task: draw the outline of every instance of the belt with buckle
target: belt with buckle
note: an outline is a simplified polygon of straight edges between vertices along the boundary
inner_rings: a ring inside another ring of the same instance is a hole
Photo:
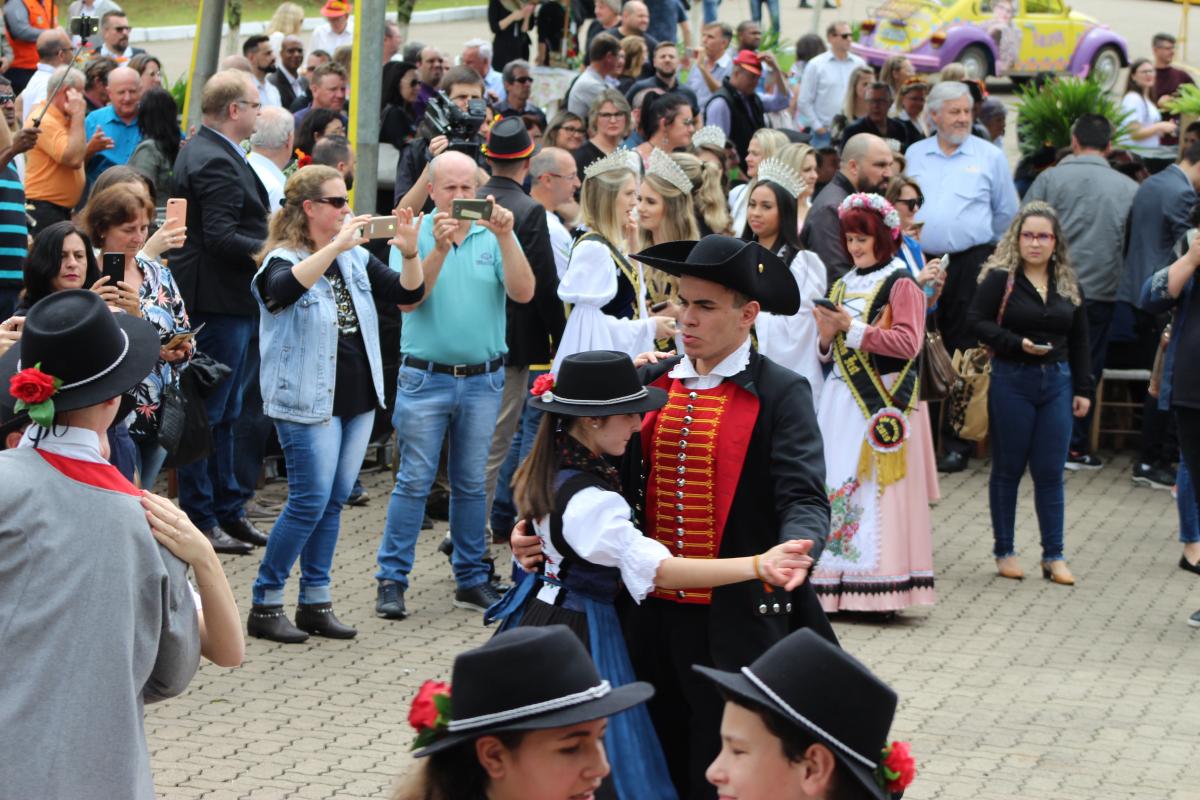
[[[435,373],[448,374],[457,378],[468,377],[493,372],[503,365],[503,357],[498,357],[492,360],[481,363],[468,365],[444,365],[408,356],[403,356],[402,365],[421,370],[429,370]]]

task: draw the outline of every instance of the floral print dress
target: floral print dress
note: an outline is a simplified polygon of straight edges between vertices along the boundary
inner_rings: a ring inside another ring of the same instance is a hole
[[[170,270],[159,262],[137,254],[135,260],[142,273],[142,285],[140,291],[140,306],[143,317],[157,328],[161,342],[165,344],[173,335],[190,331],[190,324],[182,296]],[[157,439],[161,395],[166,385],[178,385],[178,372],[171,364],[160,358],[153,371],[132,392],[136,404],[129,420],[130,436],[138,442]]]

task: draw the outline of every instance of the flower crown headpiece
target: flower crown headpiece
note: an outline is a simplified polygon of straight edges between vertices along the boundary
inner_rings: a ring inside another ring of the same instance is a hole
[[[668,155],[658,148],[654,148],[651,153],[646,171],[647,176],[654,175],[662,179],[686,195],[690,195],[694,188],[692,182],[680,166]]]
[[[855,209],[866,209],[877,213],[891,232],[893,239],[899,239],[901,231],[901,221],[898,213],[891,203],[878,194],[861,192],[850,195],[843,200],[838,210],[839,219],[843,218],[848,211]]]
[[[727,137],[723,129],[715,125],[706,125],[694,133],[692,137],[692,143],[694,147],[698,148],[705,145],[714,146],[721,149],[724,149]]]
[[[916,775],[916,768],[915,761],[911,755],[909,742],[895,741],[883,749],[880,762],[875,772],[875,778],[878,785],[887,792],[893,795],[903,792],[913,781]]]
[[[588,179],[604,173],[623,169],[632,171],[630,155],[633,151],[627,148],[621,147],[609,154],[589,164],[584,171],[584,180]]]
[[[762,160],[758,167],[756,181],[769,181],[780,186],[795,199],[801,195],[806,187],[806,183],[801,175],[793,168],[778,158],[773,157]]]
[[[415,750],[428,746],[442,737],[447,731],[452,718],[451,707],[451,688],[449,684],[439,681],[427,680],[422,684],[412,702],[408,717],[410,725],[418,732],[411,749]]]

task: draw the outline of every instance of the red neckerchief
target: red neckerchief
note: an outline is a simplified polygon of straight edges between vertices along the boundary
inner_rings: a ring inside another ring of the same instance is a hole
[[[45,451],[39,448],[33,448],[52,467],[68,478],[101,489],[141,497],[141,491],[131,483],[111,464],[87,461],[71,458]]]

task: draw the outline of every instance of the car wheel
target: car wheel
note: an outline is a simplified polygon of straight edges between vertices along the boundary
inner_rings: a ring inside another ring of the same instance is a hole
[[[1119,50],[1112,46],[1107,46],[1100,49],[1093,58],[1089,71],[1089,77],[1093,79],[1107,92],[1111,92],[1116,86],[1122,66],[1122,60]]]
[[[990,72],[990,60],[986,51],[978,45],[971,45],[964,49],[956,58],[956,62],[963,65],[967,74],[967,78],[974,80],[985,80]]]

